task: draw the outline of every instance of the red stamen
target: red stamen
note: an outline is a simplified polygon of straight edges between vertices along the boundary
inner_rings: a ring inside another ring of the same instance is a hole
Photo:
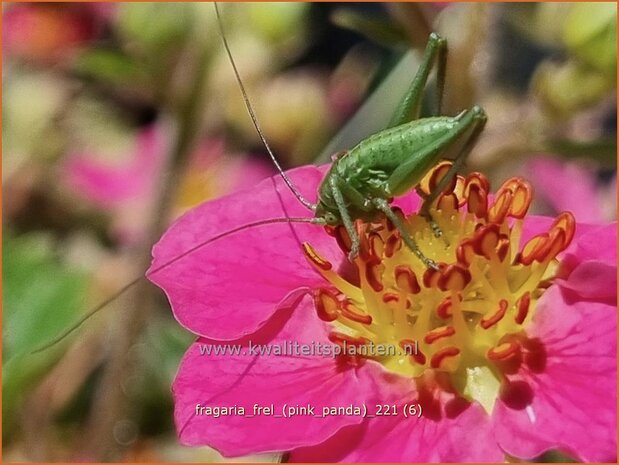
[[[435,270],[431,268],[426,269],[423,275],[422,279],[423,285],[427,288],[437,287],[439,281],[441,277],[441,271],[444,267],[444,264],[439,264],[439,270]]]
[[[485,257],[490,260],[497,252],[497,247],[499,243],[500,233],[500,228],[498,224],[491,223],[482,226],[477,229],[473,238],[473,244],[476,255],[477,254]]]
[[[370,315],[364,314],[362,312],[349,302],[347,301],[342,305],[341,310],[341,314],[345,317],[353,321],[355,321],[365,325],[370,325],[372,322],[372,318]]]
[[[404,292],[411,294],[418,294],[421,290],[417,278],[414,272],[408,266],[404,265],[398,265],[395,269],[395,274],[396,284],[398,288]]]
[[[353,337],[336,331],[332,331],[327,338],[332,342],[342,346],[345,344],[351,346],[359,347],[367,344],[371,341],[369,339],[362,337]]]
[[[528,313],[530,302],[530,294],[527,290],[516,302],[517,314],[514,321],[518,324],[522,324],[525,320]]]
[[[502,188],[498,192],[493,205],[489,208],[487,218],[490,223],[502,224],[510,211],[513,195],[509,190]]]
[[[452,302],[451,296],[445,298],[438,306],[436,311],[438,316],[442,319],[446,319],[450,318],[453,314],[452,309],[453,302]],[[462,296],[458,293],[458,300],[462,303]]]
[[[474,242],[472,239],[468,238],[461,241],[456,250],[456,255],[458,263],[466,267],[470,266],[475,255]]]
[[[501,299],[499,303],[499,309],[493,313],[488,316],[483,317],[480,321],[480,325],[484,330],[488,329],[498,323],[504,316],[507,310],[508,303],[505,299]]]
[[[487,355],[488,359],[495,361],[505,361],[513,358],[519,355],[520,351],[520,345],[512,341],[508,341],[500,344],[488,350]]]
[[[516,257],[517,262],[527,266],[536,260],[541,261],[546,258],[551,247],[552,243],[549,239],[548,233],[544,233],[532,237],[525,245],[520,253]]]
[[[386,240],[384,252],[386,257],[390,258],[394,255],[396,251],[400,250],[402,246],[402,242],[399,231],[395,230]]]
[[[481,188],[478,184],[471,184],[468,189],[468,195],[466,199],[467,203],[467,207],[469,212],[474,214],[478,218],[483,218],[487,215],[488,209],[488,203],[487,192]]]
[[[303,245],[303,250],[304,254],[309,261],[317,267],[325,271],[332,270],[332,264],[328,261],[324,259],[320,256],[318,254],[309,243],[305,242],[304,241]]]
[[[324,289],[319,289],[314,292],[314,299],[316,311],[319,318],[324,321],[330,322],[336,320],[338,317],[338,311],[340,308],[340,303],[335,294],[328,290]]]
[[[384,244],[381,236],[375,232],[371,232],[368,238],[369,240],[369,250],[372,255],[379,258],[383,256]]]
[[[398,344],[401,348],[407,352],[415,362],[421,365],[425,365],[426,361],[426,356],[418,349],[418,345],[416,341],[409,339],[401,339]]]
[[[462,291],[470,282],[472,278],[471,274],[469,270],[457,264],[453,264],[447,266],[441,273],[438,283],[439,288],[444,291],[450,290],[453,291]]]
[[[350,251],[352,246],[352,242],[348,233],[345,227],[340,225],[334,228],[334,236],[338,245],[342,251],[347,255]]]
[[[450,326],[443,326],[434,329],[430,331],[425,335],[424,340],[425,344],[431,344],[438,340],[449,337],[453,336],[456,332],[454,327]]]
[[[384,288],[382,282],[382,276],[384,271],[384,267],[380,261],[371,261],[366,264],[365,273],[366,279],[372,288],[376,292],[382,292]]]
[[[442,363],[445,359],[454,357],[460,354],[460,349],[453,347],[448,347],[440,350],[432,356],[430,364],[432,368],[436,369],[439,368]]]
[[[437,210],[458,210],[459,200],[455,193],[448,193],[446,194],[441,194],[438,201],[437,206]]]

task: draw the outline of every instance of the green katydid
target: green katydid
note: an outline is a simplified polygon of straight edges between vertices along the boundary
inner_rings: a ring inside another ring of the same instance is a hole
[[[291,223],[300,222],[334,226],[343,225],[351,239],[352,244],[348,259],[353,260],[359,252],[360,239],[354,225],[355,220],[371,221],[378,215],[385,215],[400,232],[403,242],[427,267],[436,269],[437,265],[424,255],[390,205],[391,199],[407,192],[416,186],[430,169],[454,146],[460,146],[453,164],[430,195],[425,198],[420,212],[429,221],[436,236],[441,237],[441,230],[430,216],[430,207],[456,174],[476,142],[486,122],[485,112],[478,105],[454,117],[440,116],[420,118],[422,98],[432,69],[436,66],[437,85],[436,112],[440,114],[444,83],[447,47],[446,40],[435,33],[431,34],[419,68],[409,88],[394,114],[387,128],[358,143],[355,147],[336,156],[318,191],[318,202],[314,204],[306,199],[293,184],[281,167],[262,131],[244,86],[225,35],[218,5],[214,3],[221,37],[251,119],[258,134],[277,170],[292,193],[312,213],[314,217],[264,219],[226,231],[199,243],[158,267],[149,271],[151,275],[175,263],[194,252],[220,239],[248,228],[273,223]],[[140,275],[84,315],[79,321],[53,340],[33,352],[40,352],[58,343],[91,317],[144,279],[144,275]]]
[[[331,226],[344,225],[351,239],[352,246],[349,256],[351,260],[358,256],[360,240],[353,224],[355,219],[370,221],[379,214],[384,214],[400,232],[403,241],[426,266],[436,268],[436,264],[425,256],[390,206],[390,199],[403,194],[415,187],[429,170],[439,161],[446,151],[460,141],[464,141],[453,165],[433,192],[425,199],[420,211],[430,222],[437,238],[442,233],[428,212],[432,203],[455,175],[476,142],[486,122],[486,114],[478,105],[453,117],[439,116],[419,118],[423,93],[433,66],[437,65],[437,114],[440,114],[444,83],[447,48],[446,40],[435,33],[431,34],[420,66],[404,98],[396,110],[387,128],[367,138],[348,151],[338,154],[319,188],[317,204],[313,204],[304,198],[282,170],[261,130],[232,55],[224,32],[218,7],[215,2],[215,6],[221,36],[251,118],[261,139],[279,172],[288,186],[301,203],[314,213],[314,222]]]

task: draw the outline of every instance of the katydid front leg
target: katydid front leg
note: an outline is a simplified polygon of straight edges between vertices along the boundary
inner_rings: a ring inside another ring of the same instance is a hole
[[[336,176],[332,176],[329,180],[329,185],[335,202],[341,217],[344,226],[351,240],[351,249],[348,255],[348,257],[351,262],[359,255],[360,243],[360,239],[347,208],[345,200],[338,184],[339,178]]]
[[[394,213],[389,203],[385,199],[377,198],[372,200],[377,209],[383,212],[388,219],[393,223],[400,233],[402,239],[408,247],[427,267],[438,271],[437,263],[426,257],[417,244],[408,232],[400,218]]]

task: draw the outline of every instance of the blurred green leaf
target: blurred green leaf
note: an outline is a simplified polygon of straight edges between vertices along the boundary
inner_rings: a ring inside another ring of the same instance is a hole
[[[556,153],[568,158],[582,158],[593,159],[610,166],[616,166],[617,142],[615,138],[604,138],[591,141],[578,141],[567,139],[555,139],[547,141],[545,146],[542,151],[547,152]]]
[[[195,6],[190,3],[171,3],[130,2],[126,3],[119,3],[118,21],[117,25],[123,36],[130,41],[136,41],[145,48],[152,50],[170,45],[180,40],[191,32],[196,11]]]
[[[297,32],[301,28],[305,26],[303,21],[310,8],[310,4],[303,2],[269,2],[267,3],[250,3],[246,5],[251,23],[257,33],[270,42],[275,43],[285,40]]]
[[[3,236],[3,253],[2,257],[3,273],[3,373],[2,381],[3,397],[3,431],[5,435],[9,432],[6,426],[13,418],[25,393],[57,360],[66,346],[62,343],[38,354],[31,354],[32,350],[51,339],[76,320],[84,295],[86,279],[81,273],[69,271],[56,261],[43,236],[34,234],[12,239],[6,232]]]
[[[331,21],[338,26],[358,33],[375,42],[388,46],[407,43],[408,39],[405,32],[395,27],[392,21],[387,18],[377,18],[349,9],[342,8],[335,11],[331,17]]]
[[[355,114],[343,127],[327,146],[315,162],[324,163],[330,160],[331,155],[343,150],[349,149],[368,136],[384,129],[389,122],[395,109],[407,90],[420,62],[418,56],[410,50],[400,60],[394,68]]]
[[[132,59],[118,51],[114,50],[96,49],[90,49],[79,56],[75,64],[75,69],[78,73],[93,77],[99,80],[114,83],[121,83],[130,79],[138,78],[140,74],[140,69]]]
[[[572,3],[564,26],[563,35],[566,46],[579,58],[591,66],[612,76],[616,75],[617,57],[617,5],[613,2],[602,3],[594,2]]]

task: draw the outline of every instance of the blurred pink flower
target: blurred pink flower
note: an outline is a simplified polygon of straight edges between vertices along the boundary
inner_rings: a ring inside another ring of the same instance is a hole
[[[200,338],[187,351],[173,385],[176,427],[182,444],[213,446],[225,456],[291,451],[290,461],[397,462],[503,461],[506,454],[529,459],[555,447],[588,461],[614,461],[616,451],[616,226],[576,225],[570,213],[554,219],[526,215],[531,199],[530,187],[518,177],[507,181],[489,202],[489,187],[485,178],[475,172],[444,194],[433,214],[451,245],[437,247],[427,223],[414,213],[420,204],[416,193],[395,200],[425,254],[440,263],[440,271],[428,270],[403,246],[398,232],[385,220],[362,229],[363,248],[353,267],[345,258],[349,242],[341,227],[326,231],[311,224],[268,224],[225,236],[177,260],[180,255],[205,240],[248,223],[274,217],[307,215],[279,177],[268,179],[258,185],[192,209],[173,224],[153,250],[153,263],[146,276],[165,291],[177,321]],[[250,346],[302,344],[325,347],[358,347],[373,343],[403,347],[417,340],[420,350],[412,356],[327,355],[316,352],[279,355],[251,354]],[[313,199],[327,168],[303,167],[288,173],[307,198]],[[366,406],[371,415],[322,415],[323,409],[351,406]],[[280,418],[283,406],[313,406],[316,414]],[[243,407],[246,414],[204,415],[199,412],[202,407]],[[275,406],[275,415],[254,415],[254,405]],[[376,415],[377,405],[395,406],[399,413],[389,416]],[[422,416],[402,416],[410,404],[421,406]],[[245,353],[220,352],[236,343]],[[553,276],[557,253],[563,257],[557,276]],[[220,349],[204,354],[207,345]],[[428,186],[438,179],[432,174]]]
[[[75,52],[97,36],[104,21],[108,18],[110,10],[114,6],[97,3],[82,4],[38,3],[16,3],[7,6],[3,14],[3,52],[22,59],[31,60],[37,63],[53,64],[73,56]]]
[[[115,218],[113,228],[117,236],[127,243],[140,240],[146,222],[137,219],[151,209],[147,206],[156,199],[156,189],[166,162],[170,145],[167,134],[161,127],[153,126],[141,130],[136,134],[134,146],[124,158],[126,162],[119,164],[107,164],[101,160],[101,156],[90,152],[77,151],[68,155],[61,169],[65,183],[82,196],[100,208],[115,212]],[[173,213],[174,217],[186,209],[200,202],[211,199],[257,182],[272,174],[271,166],[246,156],[232,156],[227,154],[223,140],[214,139],[203,142],[193,153],[177,190],[176,209]]]
[[[616,212],[616,181],[609,183],[609,189],[604,189],[596,177],[595,171],[584,164],[576,162],[568,162],[552,156],[539,156],[530,160],[526,166],[527,177],[532,181],[538,197],[549,206],[552,212],[571,211],[579,222],[596,223],[615,219],[614,213],[609,219],[609,212]]]
[[[119,165],[106,164],[89,152],[74,152],[67,156],[63,168],[67,183],[83,196],[101,207],[107,209],[116,207],[131,199],[152,195],[158,175],[163,166],[166,154],[166,145],[163,132],[154,127],[149,127],[141,130],[136,136],[134,147],[124,158],[127,162]]]

